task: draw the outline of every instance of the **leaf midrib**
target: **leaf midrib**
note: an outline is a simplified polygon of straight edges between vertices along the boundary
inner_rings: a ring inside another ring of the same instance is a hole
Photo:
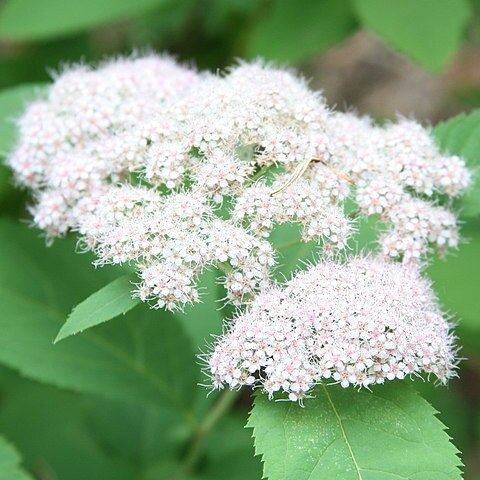
[[[343,422],[328,391],[326,386],[322,385],[327,399],[337,420],[342,436],[347,447],[350,455],[357,475],[359,480],[363,480],[360,470],[360,468],[355,457],[352,447],[349,441],[344,428]]]

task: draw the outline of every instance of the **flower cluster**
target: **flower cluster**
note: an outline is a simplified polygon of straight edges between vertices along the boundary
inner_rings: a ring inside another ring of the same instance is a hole
[[[325,260],[298,274],[282,288],[272,287],[259,294],[244,313],[236,318],[224,336],[220,338],[213,351],[207,358],[209,374],[216,388],[228,387],[237,388],[243,385],[261,388],[271,396],[278,391],[284,392],[291,401],[301,401],[318,382],[340,383],[344,387],[352,386],[363,387],[422,373],[433,374],[443,383],[454,373],[454,351],[450,325],[442,313],[429,283],[420,276],[417,268],[374,257],[353,257],[346,263]]]
[[[466,189],[471,179],[462,159],[441,155],[427,130],[411,120],[380,127],[356,115],[330,112],[320,93],[310,91],[304,81],[291,72],[258,63],[242,63],[221,75],[197,72],[166,57],[151,55],[145,57],[114,60],[95,69],[80,65],[59,74],[45,98],[32,103],[19,121],[20,139],[9,161],[19,183],[33,190],[34,204],[31,208],[34,221],[51,239],[72,230],[80,233],[83,247],[95,251],[99,263],[129,263],[136,267],[140,277],[136,295],[158,307],[176,308],[199,299],[195,281],[206,268],[224,267],[228,300],[238,304],[269,283],[276,253],[268,238],[276,223],[296,222],[301,225],[303,241],[317,241],[328,254],[345,247],[353,233],[351,217],[377,215],[387,230],[379,232],[380,254],[406,262],[415,262],[435,244],[441,251],[459,242],[455,216],[443,206],[445,198],[454,197]]]
[[[458,243],[458,234],[455,215],[438,202],[443,198],[453,198],[464,192],[471,184],[471,176],[463,160],[456,156],[443,155],[435,144],[430,132],[414,121],[404,120],[382,127],[374,126],[370,120],[349,114],[334,114],[330,123],[332,141],[335,145],[334,165],[350,175],[356,182],[355,200],[362,215],[377,215],[389,231],[380,234],[381,251],[385,256],[400,259],[405,263],[417,262],[433,245],[442,253],[449,247],[456,247]]]
[[[138,266],[141,283],[137,291],[138,296],[143,300],[151,300],[155,307],[173,309],[183,304],[198,301],[198,294],[193,279],[200,275],[209,265],[225,264],[231,270],[226,279],[232,301],[242,302],[244,295],[253,293],[257,285],[267,282],[270,269],[274,265],[273,251],[270,243],[252,236],[242,228],[215,216],[211,208],[199,192],[176,192],[166,196],[145,187],[122,186],[108,189],[100,196],[95,198],[95,208],[91,208],[91,196],[87,209],[82,201],[78,203],[83,212],[77,216],[82,219],[78,228],[83,237],[84,250],[93,250],[98,258],[96,263],[100,265],[109,263],[118,264],[133,262]]]

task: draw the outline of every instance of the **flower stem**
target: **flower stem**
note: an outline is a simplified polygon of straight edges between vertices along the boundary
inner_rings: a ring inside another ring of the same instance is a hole
[[[203,452],[205,439],[218,422],[229,410],[238,396],[239,392],[238,390],[225,389],[221,394],[217,401],[198,428],[194,434],[193,439],[185,457],[184,464],[184,469],[185,473],[192,473],[197,465]]]

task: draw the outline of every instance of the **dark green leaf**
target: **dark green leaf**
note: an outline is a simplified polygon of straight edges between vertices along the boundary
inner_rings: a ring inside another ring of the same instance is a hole
[[[86,416],[90,430],[104,450],[111,452],[135,466],[137,470],[143,471],[160,461],[170,460],[179,454],[179,446],[185,445],[189,432],[182,423],[178,422],[178,417],[172,416],[170,411],[161,406],[145,405],[117,400],[110,400],[93,397],[86,402]]]
[[[7,391],[2,397],[2,407],[0,411],[0,427],[18,446],[25,460],[25,464],[42,479],[54,479],[83,480],[90,479],[113,480],[127,480],[133,478],[132,468],[121,457],[111,458],[103,451],[89,429],[84,417],[84,406],[82,400],[73,394],[22,379],[14,385],[10,385]],[[5,480],[13,480],[14,477],[5,477]]]
[[[260,19],[255,28],[249,41],[247,51],[250,56],[261,56],[267,59],[294,62],[298,62],[326,49],[343,39],[352,32],[355,26],[355,21],[350,8],[350,3],[346,0],[319,0],[315,1],[305,0],[300,1],[292,0],[279,0],[272,2],[265,18]]]
[[[207,440],[206,451],[206,465],[200,480],[222,480],[226,479],[233,480],[254,480],[262,478],[262,467],[260,459],[254,455],[254,451],[251,430],[245,429],[246,417],[246,413],[233,412],[229,416],[224,418],[212,432]],[[228,443],[224,440],[228,438]]]
[[[269,480],[338,480],[459,480],[461,476],[456,448],[450,443],[443,424],[435,417],[436,411],[405,382],[390,382],[385,385],[374,387],[372,392],[364,390],[359,392],[352,388],[343,389],[339,386],[320,386],[316,391],[316,397],[305,402],[305,409],[292,402],[272,402],[264,395],[258,395],[248,423],[254,430],[256,453],[263,456],[264,474]]]
[[[405,54],[428,69],[434,71],[439,71],[448,63],[461,44],[463,33],[471,14],[470,6],[467,0],[403,0],[399,1],[373,0],[352,0],[360,19],[366,27],[382,37],[389,45]]]
[[[456,446],[461,450],[463,460],[468,450],[470,441],[471,418],[475,415],[476,411],[475,405],[471,404],[463,393],[462,388],[463,378],[458,378],[451,379],[447,388],[442,387],[432,382],[425,381],[422,379],[413,379],[414,387],[422,397],[426,400],[438,411],[438,418],[446,425],[448,425],[448,433],[454,440]],[[463,377],[464,371],[460,370],[458,376]],[[462,362],[460,368],[467,365]]]
[[[88,298],[74,308],[68,317],[67,321],[60,330],[55,340],[55,343],[65,338],[112,319],[131,310],[141,301],[137,298],[132,298],[132,282],[136,279],[135,275],[125,275],[115,280],[88,297]]]
[[[2,255],[0,274],[0,302],[2,309],[0,320],[0,362],[21,372],[31,378],[73,390],[104,395],[108,397],[168,406],[179,412],[187,422],[194,423],[191,403],[197,389],[198,372],[190,344],[174,316],[150,310],[146,307],[139,308],[115,322],[110,322],[53,346],[52,341],[72,305],[113,278],[111,273],[104,269],[94,270],[89,263],[90,257],[73,254],[74,241],[59,241],[50,249],[28,228],[3,221],[0,225],[0,248]]]

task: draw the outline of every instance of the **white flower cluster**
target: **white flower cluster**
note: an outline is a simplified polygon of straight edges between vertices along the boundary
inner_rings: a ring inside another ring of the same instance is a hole
[[[236,318],[224,336],[220,338],[208,360],[208,372],[215,388],[238,388],[243,385],[261,388],[271,396],[276,392],[283,391],[291,401],[301,401],[317,383],[328,381],[347,387],[351,385],[363,387],[424,372],[435,375],[443,383],[454,373],[454,349],[450,326],[442,313],[429,283],[420,276],[417,268],[374,257],[352,257],[347,264],[326,260],[297,275],[282,288],[273,286],[257,296],[245,313]]]
[[[435,246],[442,254],[449,247],[456,247],[458,243],[458,234],[455,214],[438,204],[440,198],[453,198],[464,192],[471,184],[471,175],[462,159],[456,156],[443,155],[435,144],[430,132],[414,121],[404,120],[382,127],[374,126],[370,120],[349,114],[334,114],[330,123],[332,142],[335,146],[334,165],[352,177],[356,184],[355,200],[362,215],[377,215],[388,230],[380,235],[381,252],[386,256],[400,259],[404,262],[418,262],[422,255],[427,253],[429,246]]]
[[[328,159],[328,164],[313,165],[300,181],[272,199],[270,194],[276,190],[277,185],[268,186],[261,181],[242,191],[233,216],[238,219],[249,218],[254,231],[267,237],[275,223],[297,220],[304,225],[303,237],[306,241],[316,238],[327,240],[339,247],[344,246],[348,236],[348,222],[341,206],[349,194],[349,185],[338,172],[348,176],[355,185],[354,198],[361,216],[377,215],[382,224],[387,225],[388,231],[381,233],[380,242],[382,252],[385,256],[400,259],[405,262],[417,262],[428,250],[429,246],[434,245],[443,253],[448,247],[456,247],[458,243],[458,234],[455,214],[438,204],[439,197],[457,197],[470,186],[471,176],[463,160],[456,156],[443,156],[433,141],[429,131],[414,121],[402,120],[398,123],[381,127],[375,126],[368,118],[360,118],[352,114],[332,113],[326,122],[328,150],[319,155],[323,159]]]
[[[138,295],[158,307],[174,308],[197,300],[196,279],[206,268],[221,265],[227,271],[225,282],[231,302],[239,303],[268,282],[274,263],[274,249],[267,239],[275,224],[295,221],[302,226],[303,241],[316,240],[329,252],[346,247],[351,231],[345,200],[355,198],[362,215],[379,215],[390,230],[381,233],[382,253],[405,261],[416,260],[434,243],[442,249],[457,243],[456,217],[437,202],[443,196],[456,196],[468,186],[469,174],[460,158],[442,156],[425,129],[416,123],[403,121],[386,127],[375,127],[368,120],[329,111],[321,95],[308,89],[306,83],[290,72],[256,63],[243,63],[222,75],[195,72],[165,57],[153,56],[116,60],[94,69],[79,65],[59,75],[45,99],[32,103],[19,121],[20,140],[9,161],[19,183],[33,190],[35,203],[31,208],[35,224],[53,238],[71,230],[81,232],[83,246],[96,252],[99,264],[131,262],[139,271]]]
[[[82,219],[78,228],[83,237],[84,250],[92,249],[98,257],[97,264],[136,262],[141,280],[137,293],[142,300],[151,300],[155,307],[173,309],[184,304],[198,301],[198,295],[193,279],[202,273],[209,265],[226,264],[232,268],[226,279],[232,301],[241,302],[243,295],[253,293],[257,285],[267,281],[270,270],[273,265],[273,251],[269,242],[255,238],[243,229],[214,215],[212,209],[205,201],[205,197],[197,192],[178,192],[165,196],[149,188],[123,186],[105,190],[104,194],[95,198],[92,209],[92,197],[88,197],[88,207],[81,201],[78,206],[83,212],[77,216]]]

